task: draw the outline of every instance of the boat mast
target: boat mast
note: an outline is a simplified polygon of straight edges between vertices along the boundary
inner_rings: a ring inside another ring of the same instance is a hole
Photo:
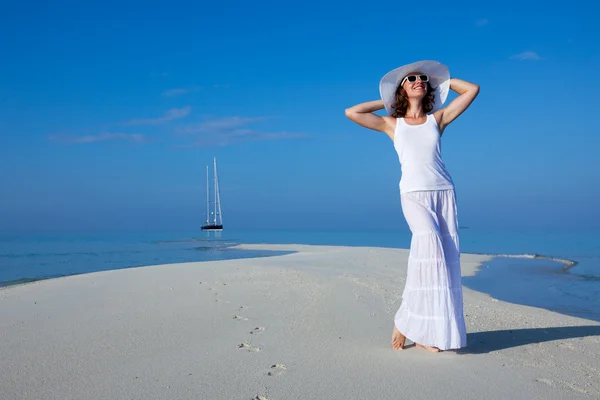
[[[208,164],[206,167],[206,208],[207,206],[206,215],[206,224],[210,223],[209,222],[210,209],[209,208],[209,177]]]
[[[213,221],[213,222],[216,226],[216,215],[217,209],[216,211],[217,197],[216,177],[216,158],[214,158],[214,164],[213,166],[214,170],[213,177],[214,195],[214,199],[215,211]]]
[[[216,156],[214,159],[214,164],[215,186],[215,194],[216,198],[215,207],[215,213],[218,213],[219,217],[219,224],[222,225],[222,217],[220,199],[220,194],[218,182],[218,177],[216,161]],[[216,217],[215,220],[216,222]]]

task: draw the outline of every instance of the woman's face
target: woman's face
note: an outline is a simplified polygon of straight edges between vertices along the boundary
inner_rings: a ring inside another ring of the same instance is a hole
[[[424,97],[427,93],[428,83],[428,76],[418,71],[407,74],[403,79],[402,86],[406,92],[409,97]]]

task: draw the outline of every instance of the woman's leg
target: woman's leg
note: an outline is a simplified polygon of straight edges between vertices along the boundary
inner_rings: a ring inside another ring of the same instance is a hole
[[[458,215],[456,201],[456,195],[454,190],[444,190],[439,193],[440,200],[437,213],[442,239],[445,260],[448,267],[448,276],[451,300],[450,304],[449,323],[453,326],[451,331],[455,336],[452,341],[460,344],[460,348],[467,345],[466,332],[466,326],[464,318],[461,269]]]
[[[427,347],[431,350],[456,348],[462,345],[454,314],[454,298],[455,284],[448,273],[456,267],[450,264],[456,261],[446,260],[438,209],[445,206],[442,191],[422,191],[406,193],[401,195],[403,213],[412,233],[406,283],[402,296],[402,303],[395,317],[395,326],[402,335],[414,342]]]

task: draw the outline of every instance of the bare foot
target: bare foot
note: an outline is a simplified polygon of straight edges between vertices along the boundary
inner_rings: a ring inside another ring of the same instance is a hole
[[[394,326],[392,337],[392,347],[396,350],[401,350],[404,348],[405,340],[406,342],[406,337]]]
[[[425,349],[431,352],[441,352],[441,350],[439,348],[435,347],[427,346],[416,343],[415,342],[416,347],[424,348]]]

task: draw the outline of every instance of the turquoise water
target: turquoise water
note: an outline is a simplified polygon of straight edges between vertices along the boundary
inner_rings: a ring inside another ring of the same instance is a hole
[[[301,230],[226,230],[220,233],[194,232],[132,232],[60,234],[0,234],[0,287],[37,280],[76,274],[141,266],[184,262],[221,260],[282,254],[278,252],[236,250],[230,247],[242,243],[284,243],[409,248],[411,233],[407,230],[366,230],[346,231],[324,230],[317,231]],[[505,255],[536,254],[575,261],[577,265],[567,269],[564,264],[555,261],[497,257],[476,276],[463,279],[465,286],[487,293],[501,300],[545,308],[570,315],[580,316],[600,321],[600,231],[477,230],[463,227],[460,232],[461,252]]]

